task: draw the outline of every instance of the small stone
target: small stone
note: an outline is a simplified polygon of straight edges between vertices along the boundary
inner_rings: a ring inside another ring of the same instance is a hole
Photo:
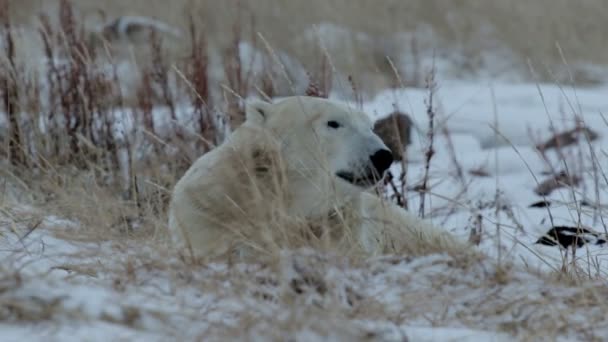
[[[377,120],[374,126],[374,131],[383,141],[391,151],[395,160],[399,161],[403,159],[404,148],[411,144],[411,129],[413,122],[407,114],[397,111],[395,111],[388,116],[379,120]]]

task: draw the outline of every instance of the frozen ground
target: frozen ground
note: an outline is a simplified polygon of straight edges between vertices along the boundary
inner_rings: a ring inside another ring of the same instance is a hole
[[[483,227],[488,235],[500,235],[503,257],[546,266],[549,258],[561,263],[563,250],[531,244],[552,226],[580,224],[605,233],[606,200],[608,184],[605,171],[608,166],[608,122],[603,114],[608,112],[608,103],[603,95],[608,88],[576,89],[551,85],[477,84],[458,82],[442,82],[436,95],[437,121],[438,131],[435,135],[435,155],[431,162],[430,174],[431,194],[427,199],[426,212],[432,215],[434,222],[456,233],[467,234],[473,216],[481,214],[484,222]],[[398,108],[410,113],[418,127],[409,156],[408,186],[419,184],[424,174],[424,153],[427,147],[428,118],[424,100],[429,97],[424,90],[383,93],[374,101],[363,106],[369,113],[389,113],[395,102]],[[574,128],[577,119],[600,135],[596,141],[589,141],[582,136],[578,143],[558,152],[554,149],[546,152],[544,157],[533,147],[560,132]],[[578,187],[558,189],[545,196],[537,195],[533,190],[542,182],[563,169],[582,178]],[[592,257],[598,269],[605,276],[608,268],[605,249],[593,246],[576,251],[586,265]],[[420,195],[410,191],[410,209],[418,212]],[[552,202],[551,208],[529,208],[531,204],[544,200]],[[490,238],[487,242],[487,252],[497,254],[496,241]],[[395,163],[392,173],[398,176],[401,171],[401,165]],[[471,175],[474,170],[483,170],[487,177]],[[503,208],[496,216],[494,203],[498,201]],[[444,126],[449,130],[449,137],[440,131]],[[535,254],[544,256],[539,261]],[[463,173],[458,177],[458,169]]]
[[[451,141],[438,132],[430,172],[431,194],[426,198],[425,215],[436,224],[466,238],[476,216],[480,215],[483,231],[480,246],[492,258],[465,265],[440,255],[417,259],[394,256],[353,264],[336,256],[315,254],[308,251],[286,251],[277,265],[184,265],[159,246],[135,241],[78,242],[64,238],[78,236],[78,225],[7,200],[0,207],[0,259],[0,331],[2,341],[43,340],[79,341],[124,340],[221,340],[230,337],[242,340],[285,340],[287,335],[299,341],[322,340],[442,341],[573,340],[601,340],[608,332],[606,273],[608,260],[604,247],[590,246],[577,250],[577,263],[594,278],[581,285],[536,273],[561,268],[563,250],[532,244],[552,223],[574,225],[579,220],[598,231],[605,231],[601,218],[608,185],[606,179],[608,126],[599,113],[607,110],[606,87],[573,91],[542,85],[543,104],[537,85],[483,84],[441,81],[436,100],[438,120],[446,119]],[[363,106],[375,117],[389,113],[394,102],[413,116],[420,130],[411,149],[407,180],[410,187],[422,180],[426,129],[425,90],[409,89],[398,93],[386,92]],[[536,141],[528,136],[528,128],[542,141],[551,136],[549,117],[558,131],[572,127],[573,111],[601,136],[598,140],[564,150],[565,165],[552,150],[545,161],[531,147]],[[549,208],[528,208],[530,204],[543,199],[532,190],[548,176],[542,172],[567,168],[581,175],[581,186],[555,191],[546,197],[555,203]],[[418,213],[420,194],[409,191],[409,209]],[[490,126],[497,116],[501,141]],[[488,177],[473,176],[469,170],[483,169]],[[401,168],[396,164],[391,172],[398,176]],[[576,208],[582,199],[592,205]],[[514,263],[513,267],[501,266],[506,262]]]

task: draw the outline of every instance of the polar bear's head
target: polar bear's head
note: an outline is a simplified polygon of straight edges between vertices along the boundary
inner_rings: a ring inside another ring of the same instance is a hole
[[[393,157],[389,149],[373,131],[373,125],[367,114],[341,106],[329,100],[314,97],[296,96],[287,98],[273,104],[257,101],[248,104],[245,125],[263,128],[278,141],[282,156],[290,168],[317,177],[323,173],[343,184],[360,188],[367,188],[377,183],[392,164]]]

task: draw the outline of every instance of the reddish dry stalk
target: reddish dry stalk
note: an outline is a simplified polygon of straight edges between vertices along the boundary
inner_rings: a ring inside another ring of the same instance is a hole
[[[307,72],[309,79],[309,84],[307,89],[305,93],[308,96],[312,96],[324,98],[328,98],[331,90],[332,75],[331,71],[328,67],[329,63],[328,58],[322,51],[320,52],[321,64],[318,69],[312,74]]]
[[[481,243],[483,233],[482,216],[481,214],[477,214],[474,218],[474,224],[472,225],[472,229],[470,230],[469,235],[468,241],[473,244],[478,245]]]
[[[363,109],[363,99],[362,95],[358,89],[352,76],[353,75],[348,75],[348,80],[351,86],[354,95],[355,101],[359,109]]]
[[[408,160],[407,145],[403,151],[401,161],[401,171],[399,176],[400,188],[400,194],[402,198],[402,203],[401,207],[407,210],[409,206],[408,204],[407,191],[407,178]]]
[[[130,200],[135,200],[137,206],[138,212],[138,216],[140,220],[143,218],[143,210],[139,191],[138,182],[137,176],[134,170],[134,162],[132,152],[132,147],[131,142],[128,135],[124,133],[124,143],[122,147],[127,151],[127,173],[129,178],[125,181],[128,183],[124,185],[124,188],[128,189],[128,193],[126,197]],[[136,114],[134,109],[132,113],[134,119]]]
[[[322,86],[322,90],[324,94],[328,97],[332,87],[332,74],[329,61],[329,57],[326,54],[322,53],[321,77],[323,83]]]
[[[271,70],[267,63],[268,62],[264,62],[264,67],[265,73],[264,71],[263,76],[261,82],[261,90],[264,96],[270,99],[274,97],[275,95],[275,89],[274,82],[271,75],[270,74],[270,70]]]
[[[262,69],[261,89],[262,95],[270,99],[275,95],[276,91],[274,81],[274,76],[276,76],[272,67],[273,62],[271,56],[270,51],[267,59],[264,55],[262,62]],[[252,34],[252,41],[255,42],[255,46],[257,46],[257,34]],[[252,26],[254,22],[252,18]],[[251,32],[255,33],[255,29]]]
[[[462,166],[461,165],[456,156],[455,148],[452,140],[451,135],[447,127],[442,128],[442,132],[446,139],[450,158],[456,170],[456,177],[460,182],[463,188],[463,190],[467,188],[467,185]]]
[[[242,32],[241,21],[243,5],[239,0],[237,7],[237,18],[233,25],[233,38],[230,46],[227,50],[224,57],[224,71],[227,78],[229,88],[234,92],[227,95],[227,111],[230,129],[234,129],[239,126],[245,120],[245,111],[241,100],[247,97],[250,87],[253,74],[253,64],[255,60],[256,48],[255,34],[252,39],[252,55],[249,63],[249,67],[245,76],[243,73],[242,60],[239,47],[242,39]]]
[[[0,11],[0,17],[3,22],[3,26],[5,33],[4,37],[7,48],[6,52],[9,65],[5,65],[0,75],[0,85],[3,96],[4,109],[8,118],[9,130],[9,162],[15,166],[26,165],[26,159],[21,130],[18,117],[19,109],[19,98],[16,75],[17,71],[15,65],[15,50],[14,41],[11,32],[11,26],[9,16],[9,10],[8,1],[3,1]]]
[[[401,207],[407,210],[408,209],[407,188],[407,167],[403,166],[408,164],[405,161],[405,156],[402,162],[402,170],[400,173],[399,179],[400,185],[400,195],[402,199]]]
[[[422,183],[420,187],[420,201],[419,216],[424,218],[425,200],[425,195],[428,190],[429,171],[432,158],[435,152],[434,149],[434,123],[435,113],[433,103],[434,94],[436,90],[435,76],[434,64],[426,80],[429,97],[426,104],[427,108],[427,115],[429,119],[429,131],[427,132],[428,144],[429,144],[425,153],[425,163],[424,170],[425,170]]]
[[[394,177],[390,171],[388,171],[385,177],[384,182],[384,184],[385,188],[388,184],[393,191],[393,198],[395,198],[396,202],[397,205],[403,208],[407,208],[407,200],[406,196],[405,191],[399,191],[394,181]]]
[[[142,70],[142,79],[140,87],[137,90],[137,105],[142,118],[144,128],[151,134],[155,136],[156,134],[156,130],[152,112],[153,108],[152,93],[153,91],[151,77],[151,72],[147,70]],[[149,142],[152,146],[156,158],[160,157],[160,149],[156,140],[145,135],[146,139],[143,140]]]
[[[77,26],[73,13],[71,3],[67,0],[60,1],[60,22],[64,40],[62,46],[68,46],[67,56],[69,63],[67,76],[63,78],[67,84],[63,87],[61,96],[62,100],[62,109],[66,116],[66,129],[69,139],[70,152],[68,160],[81,168],[86,166],[88,156],[82,149],[79,142],[79,135],[86,137],[90,137],[90,128],[91,122],[87,108],[88,106],[85,99],[86,95],[90,95],[90,91],[85,95],[81,93],[87,92],[87,74],[86,59],[87,53],[85,45],[81,37],[78,33]]]
[[[48,102],[49,106],[48,110],[47,121],[49,136],[50,147],[49,151],[52,155],[59,156],[60,154],[60,140],[59,130],[56,124],[55,103],[55,99],[60,96],[61,91],[59,89],[59,72],[55,62],[55,58],[49,35],[53,32],[52,31],[48,17],[43,13],[40,17],[41,27],[39,31],[43,44],[45,57],[47,58],[47,71],[46,75],[49,88],[48,97]]]
[[[251,44],[253,53],[249,61],[249,65],[242,86],[243,88],[241,89],[239,94],[244,98],[247,96],[251,85],[253,81],[254,71],[255,54],[259,52],[258,49],[258,44],[256,32],[255,27],[255,22],[253,14],[250,14],[250,18]],[[238,2],[238,6],[239,14],[243,7],[242,2]],[[236,25],[240,27],[241,20],[239,16],[239,19]],[[241,61],[240,50],[238,48],[239,53],[238,60]],[[238,38],[242,34],[239,27],[239,33]],[[264,59],[264,57],[260,52],[260,58]]]
[[[204,140],[202,141],[203,147],[202,154],[208,151],[213,147],[209,144],[216,142],[214,124],[210,112],[210,96],[208,80],[208,65],[209,63],[206,48],[207,43],[204,34],[198,35],[196,29],[193,18],[190,16],[190,29],[192,50],[190,60],[191,77],[194,88],[192,99],[194,110],[194,114],[198,118],[200,133]]]
[[[160,38],[155,31],[151,31],[150,35],[152,64],[152,78],[156,84],[160,86],[164,103],[169,108],[171,120],[174,122],[175,136],[179,141],[183,141],[184,137],[178,123],[175,106],[171,93],[169,83],[169,70],[163,56],[163,50]]]
[[[305,92],[305,95],[308,96],[314,97],[327,98],[327,94],[326,94],[315,80],[310,74],[308,74],[309,78],[309,84]]]
[[[100,77],[97,78],[97,90],[104,96],[98,96],[90,95],[97,99],[96,105],[100,116],[104,117],[105,130],[102,134],[104,137],[105,150],[108,155],[108,169],[111,169],[113,166],[119,169],[120,165],[118,157],[118,151],[116,139],[113,133],[113,129],[114,118],[115,118],[113,105],[108,106],[106,103],[112,104],[115,99],[120,109],[124,108],[124,100],[120,89],[118,76],[115,64],[112,64],[112,79],[110,80]],[[114,93],[114,89],[113,85],[115,85],[118,93]],[[128,138],[125,132],[125,139],[129,139]]]

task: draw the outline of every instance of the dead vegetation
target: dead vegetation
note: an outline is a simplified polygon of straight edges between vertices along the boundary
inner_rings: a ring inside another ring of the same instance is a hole
[[[385,256],[357,262],[343,256],[304,249],[282,252],[269,263],[196,265],[184,263],[170,257],[167,250],[153,244],[125,240],[92,249],[90,244],[78,244],[71,257],[49,246],[51,273],[38,273],[28,265],[28,257],[19,268],[7,261],[0,275],[0,321],[13,324],[58,324],[67,320],[92,332],[104,328],[94,324],[109,323],[114,329],[125,328],[142,334],[150,333],[167,338],[184,340],[217,339],[240,339],[255,340],[284,339],[299,335],[309,338],[349,341],[424,339],[415,329],[437,330],[451,326],[464,326],[475,331],[488,331],[521,340],[552,339],[565,334],[591,340],[599,340],[606,329],[604,310],[605,287],[601,281],[584,281],[565,273],[545,274],[496,264],[491,260],[456,259],[440,255],[420,259],[403,256]],[[51,289],[59,275],[66,278],[61,287]],[[104,306],[86,298],[104,298]],[[111,336],[113,329],[103,331]],[[170,284],[169,291],[162,283]],[[205,296],[191,296],[200,292]],[[447,329],[445,333],[458,333]]]
[[[251,13],[256,22],[255,27],[242,26],[242,35],[249,41],[259,33],[278,51],[283,51],[302,63],[307,70],[320,70],[318,39],[322,40],[332,59],[332,64],[341,76],[334,78],[334,88],[346,93],[350,92],[347,79],[351,74],[364,96],[395,84],[424,86],[423,68],[437,51],[437,58],[446,58],[454,65],[449,74],[460,76],[488,68],[493,76],[511,76],[516,68],[523,79],[529,77],[526,63],[529,58],[538,68],[543,80],[552,81],[557,75],[563,82],[573,77],[580,85],[600,82],[603,76],[594,66],[605,64],[602,29],[606,21],[606,4],[599,0],[588,1],[584,6],[575,6],[565,0],[518,1],[508,5],[498,2],[481,3],[473,0],[451,3],[436,0],[396,1],[385,1],[381,7],[363,0],[347,2],[341,0],[325,1],[294,1],[278,6],[271,0],[232,1],[230,6],[207,0],[180,0],[173,2],[169,11],[165,2],[157,0],[106,1],[101,9],[98,2],[90,0],[74,0],[80,18],[85,19],[89,28],[116,20],[121,16],[134,15],[154,18],[180,30],[183,38],[170,43],[174,62],[188,54],[189,42],[184,37],[188,31],[188,18],[195,12],[195,21],[204,24],[210,46],[220,54],[233,44],[233,23],[246,13]],[[59,4],[59,0],[10,1],[12,19],[19,25],[35,25],[39,11],[55,11]],[[127,49],[123,52],[129,57],[133,54],[146,55],[139,47],[147,45],[147,34],[136,34],[141,37],[136,49]],[[561,64],[561,57],[555,45],[557,41],[571,62],[571,75]],[[401,82],[395,82],[394,66],[399,70]],[[131,27],[145,26],[134,23]],[[244,22],[250,21],[245,14]]]
[[[45,61],[39,75],[33,75],[13,58],[9,48],[2,70],[5,82],[0,85],[0,91],[5,98],[5,114],[8,120],[7,135],[1,135],[0,155],[10,162],[5,176],[17,184],[23,184],[23,191],[32,192],[32,202],[74,220],[91,229],[89,233],[93,238],[139,234],[165,241],[167,216],[166,211],[170,193],[175,183],[194,160],[220,143],[228,133],[244,120],[244,99],[253,95],[272,96],[277,90],[277,76],[271,72],[269,62],[263,63],[267,76],[261,84],[245,63],[254,63],[242,55],[243,21],[236,21],[232,28],[232,45],[224,51],[223,59],[227,84],[211,84],[207,28],[190,16],[188,35],[191,50],[180,64],[170,62],[162,37],[153,31],[149,33],[148,46],[144,47],[150,56],[149,61],[130,71],[139,77],[136,101],[130,101],[125,94],[119,68],[121,61],[113,56],[110,40],[104,43],[109,47],[103,51],[91,45],[84,26],[69,0],[61,0],[56,12],[44,13],[39,17],[41,48]],[[320,70],[309,70],[308,95],[327,97],[332,89],[330,56],[320,51]],[[5,15],[5,44],[12,47],[11,23]],[[281,227],[301,226],[301,222],[274,222]],[[353,93],[358,94],[357,86],[351,78]],[[221,92],[222,98],[213,97],[212,92]],[[246,10],[242,8],[242,18],[249,17]],[[271,46],[264,46],[269,53],[273,53]],[[283,94],[290,90],[279,89]]]
[[[180,121],[177,104],[180,100],[176,94],[184,88],[175,89],[171,83],[171,64],[166,60],[161,38],[152,33],[149,47],[152,63],[141,66],[142,79],[136,106],[130,108],[126,105],[117,70],[117,64],[104,58],[97,50],[89,45],[81,23],[72,10],[70,1],[62,1],[57,13],[46,13],[40,17],[40,32],[46,64],[41,78],[28,72],[12,58],[12,50],[3,58],[1,91],[5,99],[5,112],[9,119],[8,134],[0,136],[2,143],[0,154],[9,159],[12,173],[36,191],[36,199],[84,220],[90,219],[93,226],[118,228],[122,231],[133,231],[133,224],[152,213],[161,221],[174,175],[182,173],[192,160],[219,142],[221,132],[209,94],[206,47],[203,31],[192,22],[191,37],[192,51],[183,68],[182,76],[192,88],[186,89],[189,96],[188,114],[197,121],[194,125]],[[8,17],[4,15],[6,32],[4,42],[12,47],[13,43]],[[149,165],[165,165],[163,170],[152,170]],[[60,27],[52,27],[50,21],[60,21]],[[168,116],[169,129],[160,119]],[[98,210],[99,217],[90,214]],[[194,128],[185,130],[184,124]]]

